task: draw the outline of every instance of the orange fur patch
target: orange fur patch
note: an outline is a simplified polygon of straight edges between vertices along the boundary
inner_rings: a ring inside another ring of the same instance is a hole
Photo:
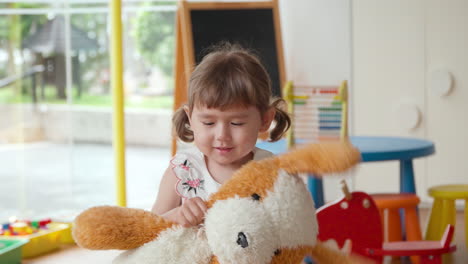
[[[225,200],[237,196],[242,198],[246,197],[250,197],[255,193],[262,197],[266,197],[268,191],[272,190],[278,176],[279,162],[275,159],[267,159],[259,162],[251,161],[236,172],[230,180],[220,187],[217,193],[212,195],[207,203],[208,207],[210,207],[218,200]]]
[[[132,249],[140,246],[155,239],[159,233],[175,225],[150,212],[139,209],[126,208],[113,206],[100,206],[91,208],[83,212],[75,220],[75,226],[73,230],[73,237],[79,246],[89,249],[118,249],[123,250]]]
[[[329,173],[343,172],[359,162],[361,160],[361,156],[359,150],[349,143],[345,142],[326,142],[328,143],[313,144],[291,151],[278,158],[280,162],[280,167],[291,173],[300,173],[305,172],[312,173],[317,176]]]

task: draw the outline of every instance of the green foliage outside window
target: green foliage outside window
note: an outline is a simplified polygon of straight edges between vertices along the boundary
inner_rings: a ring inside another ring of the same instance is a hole
[[[172,77],[173,67],[174,67],[175,39],[175,11],[149,12],[146,11],[139,13],[134,22],[135,24],[135,30],[132,32],[136,40],[138,50],[142,56],[149,64],[158,66],[167,77]],[[160,6],[167,3],[159,3]]]
[[[99,43],[99,49],[77,53],[73,52],[73,69],[75,69],[75,63],[80,63],[80,73],[73,72],[73,79],[80,78],[82,90],[78,94],[75,82],[73,86],[73,102],[79,104],[108,106],[111,104],[109,95],[110,91],[109,75],[108,30],[108,14],[71,14],[70,19],[71,24],[88,34],[88,37],[93,38]],[[134,38],[137,50],[144,64],[149,68],[155,67],[159,69],[172,89],[175,46],[175,8],[174,10],[150,11],[141,11],[130,21],[132,30],[129,35]],[[14,52],[22,48],[21,42],[31,34],[31,30],[48,22],[47,15],[27,14],[0,16],[0,49],[8,54],[8,63],[0,67],[0,79],[15,75],[30,68],[34,62],[15,66],[13,62]],[[0,89],[0,103],[14,103],[31,102],[31,82],[28,78]],[[142,107],[155,107],[170,108],[172,104],[172,97],[168,95],[161,98],[140,99]],[[55,98],[53,86],[46,84],[45,101],[49,103],[66,103],[64,99]],[[0,4],[0,8],[46,8],[49,6],[42,4],[27,4],[11,3],[9,4]],[[175,2],[154,2],[143,5],[164,6],[174,6]],[[90,93],[89,88],[97,86],[101,87],[101,94]],[[137,102],[127,102],[127,106],[138,106]],[[12,86],[22,86],[22,88],[16,88]]]

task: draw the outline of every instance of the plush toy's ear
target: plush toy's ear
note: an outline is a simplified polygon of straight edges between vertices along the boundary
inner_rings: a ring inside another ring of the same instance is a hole
[[[81,213],[75,220],[73,231],[73,236],[78,245],[84,248],[91,249],[117,249],[124,250],[136,248],[156,238],[160,232],[169,228],[175,224],[165,220],[163,218],[144,210],[119,207],[115,206],[101,206],[91,208]]]
[[[319,176],[329,173],[337,173],[347,170],[360,161],[361,157],[359,151],[348,142],[332,142],[328,143],[317,143],[298,148],[287,153],[275,157],[257,161],[251,161],[240,169],[236,171],[232,178],[221,186],[217,193],[212,194],[206,205],[210,208],[217,200],[224,200],[235,197],[249,197],[255,194],[261,197],[266,197],[267,193],[272,190],[278,176],[278,170],[282,169],[291,175],[301,173],[311,173]]]
[[[278,157],[279,167],[292,174],[301,173],[312,173],[318,176],[329,173],[336,173],[344,171],[357,164],[361,159],[360,151],[347,141],[342,141],[340,142],[330,142],[311,144],[291,151]]]

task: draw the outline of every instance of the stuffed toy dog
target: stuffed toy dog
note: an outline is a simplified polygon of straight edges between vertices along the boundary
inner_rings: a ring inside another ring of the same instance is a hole
[[[350,144],[334,142],[309,145],[282,155],[259,161],[251,161],[236,172],[229,181],[222,185],[218,192],[213,194],[206,203],[208,209],[202,227],[185,228],[144,210],[109,206],[94,207],[83,212],[76,218],[73,233],[76,242],[82,247],[90,249],[118,249],[127,250],[115,259],[114,263],[128,264],[133,263],[177,264],[184,263],[211,264],[250,264],[254,263],[265,264],[270,263],[275,264],[300,263],[304,256],[309,255],[319,263],[354,263],[353,258],[326,246],[317,240],[318,227],[315,212],[314,203],[298,173],[311,173],[318,175],[345,171],[360,161],[360,152]]]

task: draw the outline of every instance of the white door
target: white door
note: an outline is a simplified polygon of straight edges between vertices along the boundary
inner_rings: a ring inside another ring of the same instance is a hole
[[[353,126],[352,135],[371,135],[425,137],[425,73],[424,0],[394,0],[390,1],[382,0],[361,0],[353,2],[353,73],[352,114]],[[377,162],[361,164],[356,174],[355,183],[355,189],[371,192],[399,192],[399,162]],[[426,159],[417,159],[414,164],[417,193],[425,192]],[[408,117],[413,109],[417,109],[421,112],[422,118],[418,124],[414,124]]]
[[[468,183],[468,33],[467,29],[468,23],[468,0],[431,0],[427,2],[426,24],[427,74],[427,131],[428,138],[436,142],[436,154],[429,158],[428,167],[428,186],[453,183]],[[453,84],[452,91],[445,95],[442,94],[447,91],[447,84],[445,80],[448,71],[453,76]]]

